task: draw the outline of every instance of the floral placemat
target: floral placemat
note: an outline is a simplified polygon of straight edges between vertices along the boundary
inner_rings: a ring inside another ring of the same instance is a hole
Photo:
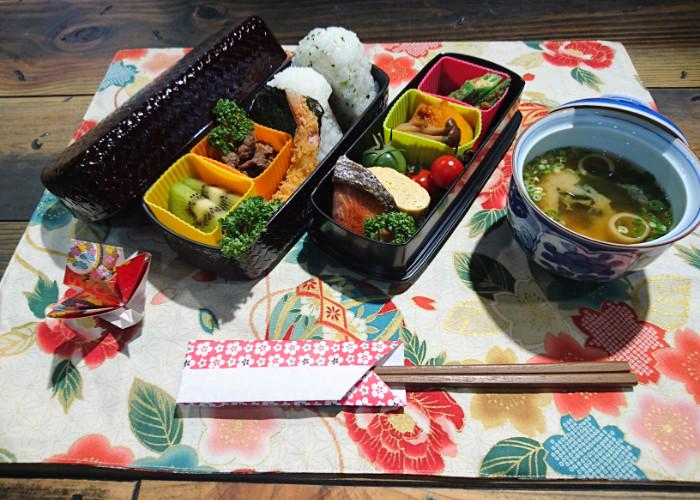
[[[416,284],[396,297],[332,262],[304,237],[267,277],[255,283],[225,281],[187,265],[168,248],[160,235],[141,218],[94,225],[76,221],[51,194],[43,195],[0,285],[0,462],[51,462],[198,472],[424,473],[467,477],[582,478],[700,481],[700,310],[691,307],[700,293],[700,244],[697,233],[672,248],[645,271],[599,287],[565,284],[530,266],[515,242],[503,217],[512,159],[509,152],[463,221]],[[500,363],[619,359],[629,361],[641,384],[631,392],[530,394],[475,394],[467,392],[415,392],[403,412],[375,412],[271,407],[181,410],[174,403],[188,339],[310,338],[403,340],[411,364]],[[463,52],[503,64],[522,74],[527,83],[520,108],[525,129],[559,103],[582,97],[623,93],[651,103],[622,45],[605,41],[569,42],[398,43],[366,45],[367,55],[391,76],[391,96],[438,52]],[[144,325],[124,330],[89,318],[72,326],[44,317],[44,308],[65,293],[62,276],[69,239],[75,237],[153,252]],[[134,49],[116,54],[77,134],[77,138],[186,53],[184,49]]]

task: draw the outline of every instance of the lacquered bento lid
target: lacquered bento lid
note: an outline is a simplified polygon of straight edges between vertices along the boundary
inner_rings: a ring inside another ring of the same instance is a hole
[[[682,141],[687,145],[688,141],[682,132],[673,122],[663,115],[634,98],[622,95],[608,95],[600,97],[581,99],[566,103],[553,110],[555,111],[564,109],[586,107],[593,107],[616,110],[631,114],[654,123]]]
[[[168,70],[105,118],[83,137],[66,149],[44,168],[41,175],[42,183],[78,218],[93,221],[104,220],[137,203],[142,195],[179,156],[187,145],[211,120],[211,108],[220,97],[240,102],[247,97],[285,62],[287,54],[260,17],[251,17],[233,29],[227,27],[196,47]]]

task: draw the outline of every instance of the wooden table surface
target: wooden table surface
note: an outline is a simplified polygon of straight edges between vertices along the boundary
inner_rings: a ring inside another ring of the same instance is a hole
[[[660,109],[684,130],[696,154],[700,154],[700,1],[596,0],[521,2],[517,0],[392,2],[388,0],[319,4],[307,1],[247,2],[164,0],[83,0],[4,0],[0,2],[0,172],[3,188],[0,200],[0,276],[4,270],[43,189],[38,176],[43,165],[65,147],[79,123],[115,51],[126,48],[194,46],[228,22],[237,22],[254,13],[264,18],[281,43],[295,43],[315,26],[342,25],[357,32],[363,41],[478,40],[605,39],[624,43],[643,81],[650,90]],[[488,482],[490,490],[482,490],[478,482],[462,484],[473,489],[391,486],[192,482],[125,480],[38,479],[43,473],[22,472],[28,479],[0,478],[0,498],[197,498],[202,497],[303,498],[327,496],[331,498],[518,498],[525,494],[517,483],[498,488],[498,483]],[[536,489],[527,492],[550,498],[621,496],[663,498],[671,495],[673,485],[661,485],[658,490],[635,490],[620,484],[616,490],[603,492],[589,485],[574,489]],[[685,493],[673,491],[674,497],[698,497],[686,484]]]

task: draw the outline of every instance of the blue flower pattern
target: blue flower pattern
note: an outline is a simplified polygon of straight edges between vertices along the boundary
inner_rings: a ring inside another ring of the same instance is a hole
[[[592,278],[609,279],[623,273],[626,268],[625,262],[613,253],[606,252],[586,253],[574,244],[559,238],[545,238],[537,255],[539,263],[561,275],[574,279],[578,278],[582,275]]]
[[[528,210],[525,204],[517,192],[517,188],[515,186],[515,182],[511,182],[509,187],[508,204],[510,209],[515,216],[522,218],[526,218],[528,215]]]
[[[72,217],[70,213],[64,206],[57,197],[46,190],[41,198],[37,207],[30,218],[29,225],[36,225],[41,224],[44,229],[51,230],[58,229],[67,225],[71,221]]]
[[[121,61],[115,63],[111,63],[104,78],[99,86],[98,91],[102,91],[112,86],[124,87],[135,80],[135,74],[139,72],[135,65],[127,64]]]
[[[582,479],[604,478],[622,480],[635,480],[646,479],[646,474],[635,465],[640,455],[640,450],[625,441],[623,432],[617,427],[611,425],[601,428],[595,418],[590,415],[581,420],[576,420],[569,415],[561,417],[561,425],[565,435],[553,435],[545,441],[543,446],[548,452],[546,460],[549,466],[560,473]]]

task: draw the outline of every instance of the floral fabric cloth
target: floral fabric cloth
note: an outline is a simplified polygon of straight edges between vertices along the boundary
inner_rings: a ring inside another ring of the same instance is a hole
[[[696,307],[700,290],[700,243],[697,232],[672,248],[645,270],[600,286],[565,283],[533,267],[513,241],[504,214],[512,158],[509,152],[457,229],[415,285],[396,297],[332,261],[304,237],[268,276],[256,282],[228,282],[189,266],[170,250],[159,233],[142,218],[90,225],[73,219],[53,195],[44,193],[0,285],[0,366],[3,403],[0,407],[0,461],[71,463],[191,472],[421,473],[468,477],[491,476],[700,481],[700,310]],[[174,401],[189,339],[372,339],[404,342],[408,364],[549,362],[609,359],[629,361],[641,383],[631,392],[494,394],[462,392],[409,392],[404,411],[366,411],[273,407],[235,408],[178,408]],[[521,73],[527,82],[520,107],[524,129],[563,101],[603,94],[626,94],[651,103],[622,45],[606,42],[398,43],[366,45],[367,55],[390,75],[392,97],[435,53],[462,52],[495,61]],[[66,292],[61,280],[71,237],[152,252],[144,324],[123,331],[96,318],[66,322],[44,317],[44,310]],[[135,49],[117,53],[75,137],[81,135],[187,52],[182,49]]]

